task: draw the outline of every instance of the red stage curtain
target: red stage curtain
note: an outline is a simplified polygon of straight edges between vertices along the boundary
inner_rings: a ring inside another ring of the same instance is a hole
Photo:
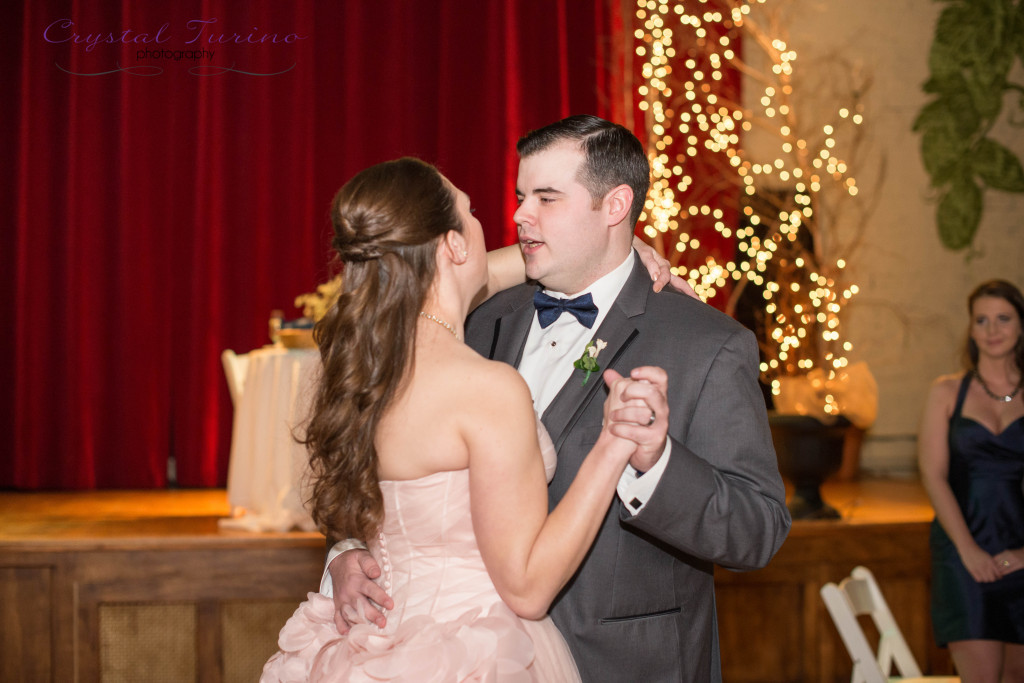
[[[616,0],[440,0],[300,2],[206,0],[175,3],[23,0],[0,8],[6,39],[1,41],[3,152],[0,245],[0,354],[5,370],[0,378],[0,487],[73,489],[165,486],[168,457],[174,456],[181,486],[212,486],[225,484],[232,410],[218,356],[224,348],[246,351],[267,342],[267,314],[276,307],[295,317],[292,299],[327,278],[328,206],[334,191],[359,168],[407,154],[433,162],[475,199],[492,247],[511,242],[516,139],[527,130],[572,113],[622,116],[622,87],[614,82],[624,60],[611,27],[624,25]]]

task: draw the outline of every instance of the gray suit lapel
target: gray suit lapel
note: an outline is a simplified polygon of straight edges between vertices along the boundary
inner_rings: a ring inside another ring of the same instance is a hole
[[[639,333],[632,319],[643,313],[651,284],[650,278],[635,254],[634,268],[622,290],[597,331],[592,335],[592,339],[601,339],[609,344],[599,355],[597,360],[602,370],[615,367],[616,362],[622,354],[634,341]],[[586,372],[575,368],[573,373],[545,411],[542,420],[558,451],[574,425],[595,397],[605,395],[600,389],[604,384],[601,373],[593,373],[586,385],[582,384]]]
[[[517,368],[521,360],[526,340],[532,324],[535,309],[532,303],[533,293],[537,287],[525,287],[524,290],[529,294],[510,306],[507,312],[497,318],[498,329],[495,335],[496,340],[493,352],[492,359],[505,362]]]

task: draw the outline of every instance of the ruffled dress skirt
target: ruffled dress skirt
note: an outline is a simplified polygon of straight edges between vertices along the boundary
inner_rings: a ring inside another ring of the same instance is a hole
[[[333,599],[311,592],[279,633],[279,651],[265,665],[261,681],[371,682],[388,681],[432,682],[499,681],[503,683],[579,681],[579,675],[565,641],[549,618],[533,621],[519,618],[501,600],[485,569],[475,538],[469,512],[468,470],[439,473],[412,481],[382,482],[385,504],[385,528],[371,549],[382,569],[381,584],[396,602],[383,631],[370,623],[354,627],[343,637],[333,624]]]

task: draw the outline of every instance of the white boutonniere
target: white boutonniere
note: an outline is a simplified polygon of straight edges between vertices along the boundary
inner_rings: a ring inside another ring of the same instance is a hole
[[[601,368],[597,361],[598,354],[607,347],[607,342],[599,339],[589,341],[580,358],[574,362],[574,367],[582,370],[586,373],[583,382],[584,387],[588,381],[591,374],[595,372],[599,372]]]

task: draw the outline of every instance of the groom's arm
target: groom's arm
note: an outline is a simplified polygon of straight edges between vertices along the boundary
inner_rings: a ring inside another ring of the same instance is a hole
[[[747,330],[736,330],[719,349],[702,384],[683,442],[678,420],[686,419],[686,415],[673,415],[670,430],[671,455],[653,493],[637,515],[623,514],[625,522],[691,555],[734,569],[755,569],[765,566],[784,541],[791,523],[769,429],[763,396],[757,383],[757,349],[755,337]],[[687,390],[669,377],[670,401],[672,393]]]
[[[345,635],[351,626],[361,623],[371,622],[383,629],[387,619],[380,608],[393,609],[393,602],[386,592],[373,581],[381,576],[380,568],[372,556],[359,541],[349,539],[334,546],[328,554],[324,575],[321,582],[321,593],[334,599],[334,622],[340,634]]]

